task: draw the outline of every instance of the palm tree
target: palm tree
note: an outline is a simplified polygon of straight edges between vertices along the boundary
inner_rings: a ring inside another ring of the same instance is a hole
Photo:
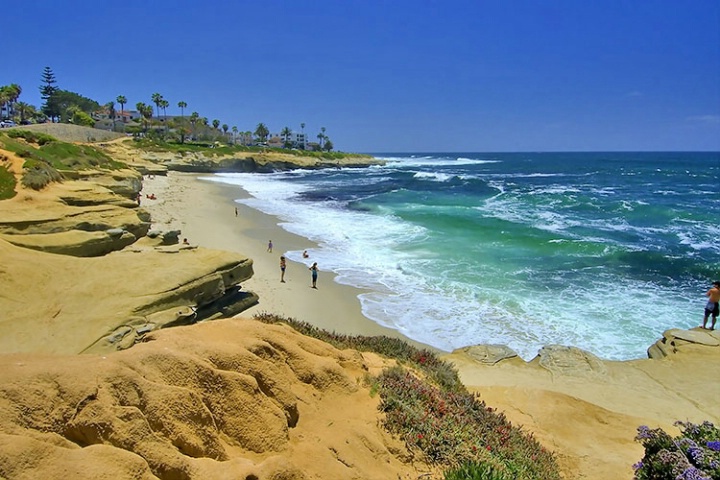
[[[159,111],[160,107],[160,103],[161,103],[163,99],[162,95],[158,93],[154,93],[151,97],[152,101],[156,106],[156,110],[157,116],[158,118],[160,116]]]
[[[306,147],[306,144],[307,142],[305,137],[304,130],[306,124],[304,122],[300,124],[303,138],[303,149],[307,148]]]
[[[322,149],[324,136],[323,133],[318,133],[317,137],[319,140],[319,148]]]
[[[160,106],[163,110],[163,115],[166,120],[167,117],[166,110],[169,106],[169,102],[167,100],[163,99],[162,99],[160,103]]]
[[[165,130],[166,134],[168,133],[169,129],[168,121],[166,112],[166,108],[169,107],[169,102],[162,98],[159,104],[160,106],[163,110],[163,120],[165,124]]]
[[[220,125],[220,121],[218,119],[214,119],[212,122],[213,127],[217,130],[218,129]]]
[[[232,128],[233,136],[233,144],[237,143],[236,142],[236,138],[238,133],[238,128],[237,126],[233,126]]]
[[[224,133],[227,134],[227,132],[229,128],[230,127],[226,124],[223,124],[222,127]]]
[[[113,101],[109,101],[105,106],[108,115],[112,121],[112,130],[115,131],[115,120],[116,116],[115,105]]]
[[[328,137],[325,137],[326,139],[324,146],[325,150],[329,152],[333,149],[334,146],[333,145],[331,141]]]
[[[22,92],[22,88],[17,84],[12,84],[9,86],[10,92],[10,100],[9,104],[12,114],[16,113],[15,112],[15,104],[19,97]]]
[[[120,95],[116,98],[116,102],[120,104],[121,108],[121,114],[123,121],[123,123],[125,123],[124,106],[127,102],[126,96]]]
[[[14,114],[14,105],[17,100],[22,92],[22,88],[17,84],[11,84],[11,85],[0,87],[0,107],[5,106],[7,113],[8,118],[12,118]]]
[[[180,130],[181,138],[181,143],[184,143],[185,133],[184,112],[184,108],[186,108],[188,104],[184,101],[180,101],[177,105],[181,110],[181,126]]]
[[[7,104],[9,103],[10,93],[8,86],[1,86],[0,89],[0,113],[4,110],[5,110]],[[9,116],[9,107],[7,107],[8,114]],[[0,119],[2,119],[2,117],[0,114]]]
[[[288,139],[292,132],[290,128],[286,126],[286,127],[283,128],[281,132],[281,136],[283,137],[284,145],[285,148],[288,148],[289,144],[289,143]]]
[[[25,121],[27,117],[34,109],[34,107],[25,102],[16,102],[15,106],[19,115],[20,115],[20,120],[21,124]]]
[[[152,106],[146,104],[142,102],[137,102],[136,107],[137,111],[142,115],[143,119],[144,129],[144,133],[147,134],[147,132],[149,121],[152,118],[153,112]]]
[[[192,127],[192,131],[193,139],[196,139],[195,134],[195,126],[198,121],[199,117],[199,116],[198,112],[192,112],[190,116],[190,122]]]
[[[265,124],[261,122],[257,126],[255,132],[255,136],[261,140],[263,142],[265,142],[269,134],[269,130]]]

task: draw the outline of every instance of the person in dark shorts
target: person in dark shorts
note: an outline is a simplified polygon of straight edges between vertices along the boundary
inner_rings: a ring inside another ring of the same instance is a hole
[[[705,329],[709,317],[712,316],[712,322],[710,330],[714,330],[718,315],[720,314],[720,281],[713,282],[713,287],[706,292],[706,296],[709,298],[705,308],[703,323],[702,328]]]
[[[314,262],[311,267],[308,268],[311,272],[312,281],[312,285],[311,288],[317,288],[316,285],[318,275],[318,271],[317,262]]]
[[[281,283],[285,283],[284,277],[286,269],[286,260],[284,256],[281,256],[280,259],[281,279]]]

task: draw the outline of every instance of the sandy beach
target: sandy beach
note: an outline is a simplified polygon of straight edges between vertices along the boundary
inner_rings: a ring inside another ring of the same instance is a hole
[[[306,239],[283,230],[275,217],[263,213],[235,201],[248,195],[238,187],[209,180],[209,175],[169,172],[167,176],[146,176],[144,180],[142,206],[151,213],[155,230],[181,230],[180,238],[187,238],[191,245],[236,252],[253,259],[254,276],[242,287],[259,295],[259,304],[244,312],[242,316],[252,316],[258,313],[268,312],[308,322],[326,330],[351,335],[384,335],[403,339],[417,345],[394,330],[383,327],[362,315],[358,295],[362,293],[360,289],[336,283],[334,274],[324,270],[320,264],[317,289],[312,289],[309,267],[313,262],[312,256],[303,264],[288,260],[284,283],[280,282],[280,257],[285,251],[310,249],[315,246]],[[268,241],[273,243],[273,253],[268,252]],[[149,194],[155,194],[156,200],[146,199]],[[337,312],[343,312],[342,318]]]

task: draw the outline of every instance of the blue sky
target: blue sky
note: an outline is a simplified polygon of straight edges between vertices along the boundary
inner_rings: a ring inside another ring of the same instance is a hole
[[[286,126],[298,132],[302,122],[313,139],[323,126],[338,150],[363,152],[478,151],[720,150],[720,0],[574,1],[493,1],[376,0],[248,1],[124,0],[120,2],[68,0],[58,1],[23,0],[3,3],[0,85],[19,83],[24,90],[20,100],[40,106],[39,85],[44,66],[52,67],[60,87],[105,103],[123,94],[132,106],[158,92],[172,104],[167,114],[178,114],[177,101],[188,102],[188,111],[249,131],[262,121],[275,133]]]

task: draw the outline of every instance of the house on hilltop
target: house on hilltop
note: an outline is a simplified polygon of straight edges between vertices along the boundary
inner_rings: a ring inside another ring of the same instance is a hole
[[[116,110],[114,121],[120,121],[124,123],[128,123],[141,118],[140,112],[132,110]],[[102,108],[92,113],[91,116],[94,120],[98,121],[103,120],[112,120],[109,109],[104,106]]]
[[[292,132],[287,135],[287,143],[293,148],[297,148],[306,149],[307,141],[307,135],[304,133],[300,133]],[[284,147],[286,142],[285,137],[282,133],[272,133],[268,142],[269,145],[273,139],[278,138],[280,142],[280,147]]]

